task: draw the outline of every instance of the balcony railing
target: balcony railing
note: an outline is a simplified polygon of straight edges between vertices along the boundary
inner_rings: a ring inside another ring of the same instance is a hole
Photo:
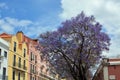
[[[30,69],[30,73],[34,73],[34,70],[32,69]]]
[[[22,70],[27,70],[27,67],[26,66],[16,62],[13,62],[13,66],[19,68],[24,69]]]
[[[40,77],[41,76],[50,80],[54,80],[56,79],[51,76],[47,75],[43,73],[40,73]]]
[[[8,80],[8,76],[4,75],[0,75],[0,80]]]
[[[35,74],[37,75],[38,73],[39,72],[32,69],[30,69],[30,73]]]

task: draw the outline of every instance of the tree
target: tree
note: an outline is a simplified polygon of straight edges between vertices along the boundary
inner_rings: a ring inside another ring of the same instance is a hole
[[[82,11],[78,16],[74,17],[69,20],[67,20],[61,24],[61,26],[55,31],[51,32],[47,32],[40,35],[40,45],[42,46],[41,50],[43,54],[44,57],[49,60],[59,74],[64,77],[68,77],[73,80],[87,80],[87,75],[90,74],[90,68],[94,66],[101,58],[102,51],[107,50],[109,50],[110,40],[109,36],[106,33],[102,32],[102,25],[98,22],[96,22],[94,17],[92,16],[87,17]]]

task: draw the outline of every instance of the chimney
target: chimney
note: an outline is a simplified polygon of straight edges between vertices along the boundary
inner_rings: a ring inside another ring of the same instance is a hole
[[[16,34],[17,38],[19,42],[23,42],[24,34],[22,31],[18,31]]]

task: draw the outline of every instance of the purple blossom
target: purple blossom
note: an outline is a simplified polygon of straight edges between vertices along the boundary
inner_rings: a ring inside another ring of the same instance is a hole
[[[105,33],[100,30],[102,30],[102,26],[99,22],[95,21],[95,20],[94,16],[85,16],[85,14],[83,12],[77,16],[72,18],[69,20],[64,21],[58,29],[57,31],[49,32],[43,33],[45,34],[41,34],[40,39],[41,45],[42,45],[44,49],[42,51],[45,56],[46,54],[48,58],[52,65],[54,65],[56,69],[60,75],[63,75],[63,73],[64,71],[64,75],[68,76],[68,75],[72,75],[72,78],[74,78],[74,77],[73,73],[74,75],[75,73],[76,77],[80,76],[79,72],[78,72],[81,68],[82,64],[84,64],[84,66],[85,70],[81,70],[81,71],[86,72],[91,69],[90,68],[90,67],[95,65],[101,58],[102,51],[107,50],[109,50],[110,40],[109,36]],[[71,66],[74,71],[75,72],[71,72]],[[79,80],[81,78],[79,78],[75,80]],[[82,75],[84,76],[85,75],[81,73],[81,75]],[[52,55],[52,59],[51,57]]]

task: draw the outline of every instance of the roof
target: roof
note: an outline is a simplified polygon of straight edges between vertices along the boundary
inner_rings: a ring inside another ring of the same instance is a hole
[[[11,34],[3,33],[1,35],[0,33],[0,37],[12,37],[12,35]]]

